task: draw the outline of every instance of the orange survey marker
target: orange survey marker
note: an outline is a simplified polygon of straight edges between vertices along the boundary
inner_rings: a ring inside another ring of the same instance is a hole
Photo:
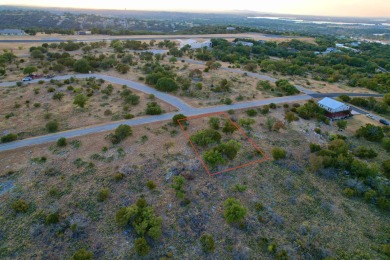
[[[192,116],[177,120],[180,127],[183,131],[185,135],[192,147],[203,166],[208,174],[211,176],[238,169],[247,166],[263,162],[270,160],[270,158],[255,144],[253,140],[248,137],[240,128],[237,124],[233,122],[225,112],[218,112],[216,113],[204,114],[196,116]],[[215,172],[210,172],[209,168],[208,167],[202,158],[198,150],[193,143],[190,138],[182,123],[184,121],[190,122],[191,119],[197,119],[211,116],[215,116],[213,115],[218,115],[222,116],[228,120],[236,127],[240,134],[244,136],[245,138],[255,149],[258,152],[262,155],[262,158],[257,160],[252,161],[240,165]]]

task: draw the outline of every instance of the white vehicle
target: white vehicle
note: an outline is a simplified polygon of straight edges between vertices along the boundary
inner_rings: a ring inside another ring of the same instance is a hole
[[[25,77],[25,79],[24,77],[22,81],[31,81],[33,79],[30,77]]]

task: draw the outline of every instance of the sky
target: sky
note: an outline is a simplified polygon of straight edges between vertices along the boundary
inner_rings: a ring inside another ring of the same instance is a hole
[[[222,11],[243,10],[265,12],[291,14],[318,15],[329,16],[390,17],[390,0],[212,0],[197,0],[193,1],[179,0],[92,0],[67,0],[63,1],[43,0],[0,0],[0,5],[23,5],[53,7],[66,7],[96,9],[143,10],[185,11]]]

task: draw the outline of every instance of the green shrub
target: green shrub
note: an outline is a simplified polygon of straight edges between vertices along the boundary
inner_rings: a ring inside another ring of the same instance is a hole
[[[236,184],[233,186],[233,191],[242,192],[244,192],[247,188],[247,186],[246,185]]]
[[[179,124],[178,120],[181,119],[183,119],[187,117],[183,114],[176,114],[178,115],[174,115],[172,119],[173,123],[174,126],[180,125]]]
[[[57,142],[57,146],[62,147],[66,146],[67,145],[67,141],[65,137],[62,137],[58,139]]]
[[[310,152],[313,153],[321,150],[321,146],[319,144],[309,143]]]
[[[381,127],[370,124],[366,124],[366,125],[359,128],[356,132],[357,137],[363,137],[367,140],[369,141],[376,142],[381,141],[384,136],[384,135],[383,131]]]
[[[59,127],[59,125],[58,121],[54,120],[55,121],[50,121],[46,124],[46,128],[49,133],[57,132]]]
[[[109,197],[109,193],[110,193],[108,188],[103,188],[105,189],[100,190],[97,195],[97,199],[99,202],[103,202],[104,201]]]
[[[286,158],[287,153],[286,152],[285,150],[279,147],[276,147],[272,149],[271,152],[274,159],[277,160]]]
[[[152,190],[156,188],[156,184],[151,180],[149,180],[146,185],[150,190]]]
[[[161,107],[155,102],[149,102],[148,104],[147,102],[147,107],[145,111],[146,114],[151,115],[158,115],[162,113],[163,111]]]
[[[202,250],[206,253],[207,253],[211,252],[215,250],[215,243],[213,238],[212,235],[206,234],[205,234],[200,237],[200,241],[202,248]]]
[[[220,128],[220,119],[217,117],[211,117],[209,120],[209,124],[212,129],[217,130]]]
[[[245,207],[241,205],[240,201],[233,198],[228,198],[224,203],[224,217],[228,223],[233,223],[240,222],[245,218],[247,211]]]
[[[86,250],[87,249],[81,248],[83,249],[79,249],[70,259],[71,260],[92,260],[93,258],[93,253]]]
[[[231,105],[233,102],[233,100],[229,98],[225,98],[224,100],[224,104],[229,105]]]
[[[261,113],[264,115],[268,114],[270,109],[270,108],[268,105],[264,105],[261,109]]]
[[[57,93],[54,93],[52,98],[54,99],[52,100],[56,100],[61,101],[65,95],[64,93],[60,92],[55,92]]]
[[[390,200],[388,198],[384,197],[379,197],[377,200],[377,205],[380,209],[385,210],[389,210],[390,208]]]
[[[384,149],[388,152],[390,152],[390,138],[383,138],[382,141],[382,145]]]
[[[180,176],[175,176],[173,179],[173,183],[171,187],[175,189],[176,191],[176,196],[180,198],[184,198],[184,194],[185,192],[183,187],[185,183],[185,180],[183,176],[179,175]]]
[[[108,137],[113,144],[117,144],[119,143],[128,137],[132,135],[132,129],[129,125],[121,124],[116,128],[114,133],[109,135],[108,136]]]
[[[59,212],[54,212],[56,213],[51,213],[46,216],[45,223],[47,225],[51,224],[55,224],[59,222]]]
[[[11,205],[13,210],[18,213],[24,213],[28,211],[29,207],[29,206],[25,200],[19,199],[18,200],[12,203],[12,205]]]
[[[269,106],[271,109],[276,109],[277,107],[275,103],[270,103]]]
[[[88,99],[85,95],[81,94],[79,94],[74,97],[73,105],[74,104],[82,108],[84,108],[86,103],[88,100]]]
[[[142,238],[137,238],[135,241],[135,251],[136,251],[138,255],[142,256],[146,256],[150,251],[150,247],[145,239],[146,238],[140,237]]]
[[[237,128],[230,120],[226,120],[224,124],[224,127],[222,129],[223,132],[227,134],[232,134],[235,130],[236,132]]]
[[[247,115],[253,117],[257,115],[257,111],[253,109],[248,110],[246,111]]]
[[[345,188],[343,191],[344,195],[346,195],[348,197],[352,197],[357,195],[358,193],[355,189],[349,188]]]
[[[366,148],[365,146],[358,146],[353,152],[354,155],[360,158],[374,158],[378,155],[374,150],[370,148]]]
[[[125,176],[125,174],[121,173],[118,173],[114,174],[114,180],[117,181],[121,181]]]
[[[202,158],[212,167],[214,167],[220,164],[225,164],[226,162],[226,161],[223,157],[222,153],[216,149],[210,149],[202,154]]]
[[[1,142],[4,143],[11,142],[17,140],[17,135],[12,133],[10,133],[1,137]]]
[[[382,168],[385,176],[389,179],[390,179],[390,159],[383,161],[382,164]]]
[[[155,215],[153,207],[149,206],[144,198],[139,198],[137,203],[132,205],[128,207],[120,208],[116,214],[115,221],[120,226],[125,226],[129,223],[133,227],[137,234],[141,236],[147,235],[153,239],[156,239],[160,237],[162,233],[161,227],[162,221],[161,217],[158,217]]]
[[[165,77],[163,77],[158,80],[155,87],[157,88],[155,89],[166,92],[170,92],[174,91],[178,89],[178,84],[173,79]]]
[[[192,135],[191,134],[190,140],[195,144],[200,146],[205,147],[211,144],[218,143],[221,139],[222,138],[220,133],[218,131],[211,129],[204,129],[206,130],[201,130],[196,133]]]

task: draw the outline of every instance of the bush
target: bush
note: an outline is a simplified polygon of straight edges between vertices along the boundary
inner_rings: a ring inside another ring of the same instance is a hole
[[[231,105],[233,103],[232,99],[228,98],[225,98],[224,100],[224,104],[229,105]]]
[[[388,152],[390,152],[390,138],[383,138],[382,143],[383,148]]]
[[[179,119],[183,119],[187,117],[183,114],[178,114],[174,116],[173,115],[172,122],[173,120],[173,125],[177,126],[178,125],[179,125],[178,121]]]
[[[365,178],[377,175],[377,172],[375,168],[374,167],[370,167],[368,164],[362,161],[355,159],[351,164],[351,168],[350,172],[357,177],[360,178],[360,177]]]
[[[271,152],[274,159],[277,160],[286,158],[287,153],[286,152],[284,149],[278,147],[274,147],[276,148],[273,148]]]
[[[321,146],[318,144],[311,143],[309,144],[310,152],[313,153],[321,150]]]
[[[178,84],[173,79],[165,77],[163,77],[158,80],[156,84],[156,89],[162,91],[166,92],[170,92],[174,91],[178,89]]]
[[[128,125],[120,124],[115,130],[114,134],[111,134],[108,136],[111,141],[113,144],[117,144],[119,143],[128,137],[132,135],[132,128]]]
[[[26,213],[28,211],[29,207],[29,206],[26,201],[22,200],[23,199],[19,199],[13,203],[12,202],[12,206],[11,204],[13,210],[18,213]]]
[[[209,124],[212,129],[217,130],[220,128],[220,119],[217,117],[211,117],[209,120]]]
[[[57,146],[59,147],[63,147],[67,145],[67,141],[65,137],[62,137],[58,139],[57,142]]]
[[[78,107],[84,108],[85,105],[88,99],[85,95],[81,94],[77,94],[79,95],[76,95],[74,99],[73,104],[80,106]]]
[[[55,120],[53,121],[51,121],[46,124],[46,128],[49,133],[52,133],[58,131],[59,125],[59,123]]]
[[[183,188],[185,181],[184,177],[180,175],[179,176],[175,176],[173,180],[173,183],[171,187],[175,189],[176,191],[176,196],[180,198],[184,198],[184,194],[185,192]]]
[[[97,199],[100,202],[102,202],[106,200],[109,196],[109,189],[105,188],[103,189],[98,192]]]
[[[290,111],[286,113],[285,116],[285,120],[289,123],[291,123],[293,121],[298,121],[299,119],[295,114],[295,113]]]
[[[348,122],[345,120],[340,120],[336,122],[336,126],[337,125],[339,130],[344,130],[347,126]]]
[[[161,107],[155,102],[149,102],[148,104],[147,102],[147,107],[145,111],[146,114],[151,115],[158,115],[162,113],[163,112]]]
[[[51,213],[46,216],[45,223],[47,225],[51,224],[55,224],[59,222],[59,213],[57,212],[53,213]]]
[[[205,147],[209,145],[214,143],[218,143],[221,139],[222,138],[220,133],[218,131],[211,129],[204,129],[206,130],[201,130],[191,136],[190,139],[192,142],[203,147]]]
[[[222,131],[226,134],[232,134],[235,130],[236,132],[237,128],[230,120],[226,120],[224,124],[224,128],[223,126]]]
[[[71,260],[92,260],[93,258],[93,253],[86,250],[87,249],[81,248],[83,249],[79,249],[70,259]]]
[[[60,92],[55,92],[57,93],[54,93],[52,98],[54,99],[52,100],[56,100],[61,101],[65,95],[64,93]]]
[[[257,115],[257,111],[253,109],[248,110],[246,111],[247,115],[253,117]]]
[[[345,102],[350,102],[351,98],[347,95],[341,95],[340,94],[339,99]]]
[[[366,124],[366,125],[359,128],[356,132],[357,137],[363,137],[367,140],[369,141],[376,142],[381,141],[384,136],[384,135],[383,131],[381,127],[370,124]]]
[[[1,137],[1,142],[4,143],[11,142],[17,140],[17,135],[12,133],[10,133]]]
[[[146,256],[150,251],[150,247],[145,239],[146,238],[140,237],[142,238],[137,238],[135,241],[135,251],[136,251],[138,255],[142,256]]]
[[[206,253],[207,253],[211,252],[215,250],[215,243],[213,238],[212,235],[206,234],[205,234],[200,237],[200,241],[202,248],[202,250]]]
[[[269,106],[271,109],[276,109],[277,107],[275,103],[270,103]]]
[[[269,112],[270,107],[268,105],[264,105],[261,110],[261,113],[264,115],[268,114]]]
[[[366,148],[365,146],[358,146],[353,152],[354,155],[360,158],[373,158],[377,156],[378,155],[374,150],[370,148]]]
[[[390,179],[390,159],[383,161],[382,164],[382,168],[385,176],[389,179]]]
[[[155,215],[153,207],[149,206],[148,205],[145,199],[141,198],[136,203],[128,207],[120,208],[116,214],[115,220],[118,226],[125,226],[130,223],[138,235],[142,236],[147,235],[153,239],[156,239],[160,237],[162,233],[161,227],[162,221],[161,217],[158,217]]]
[[[241,205],[240,201],[237,200],[233,198],[228,198],[224,203],[224,216],[227,222],[229,223],[233,223],[240,222],[245,218],[247,211],[245,207]]]
[[[151,180],[149,180],[146,185],[150,190],[152,190],[156,188],[156,184]]]
[[[223,157],[222,153],[219,150],[215,149],[210,149],[202,154],[202,158],[212,167],[214,167],[220,164],[225,164],[226,162],[226,161]]]

